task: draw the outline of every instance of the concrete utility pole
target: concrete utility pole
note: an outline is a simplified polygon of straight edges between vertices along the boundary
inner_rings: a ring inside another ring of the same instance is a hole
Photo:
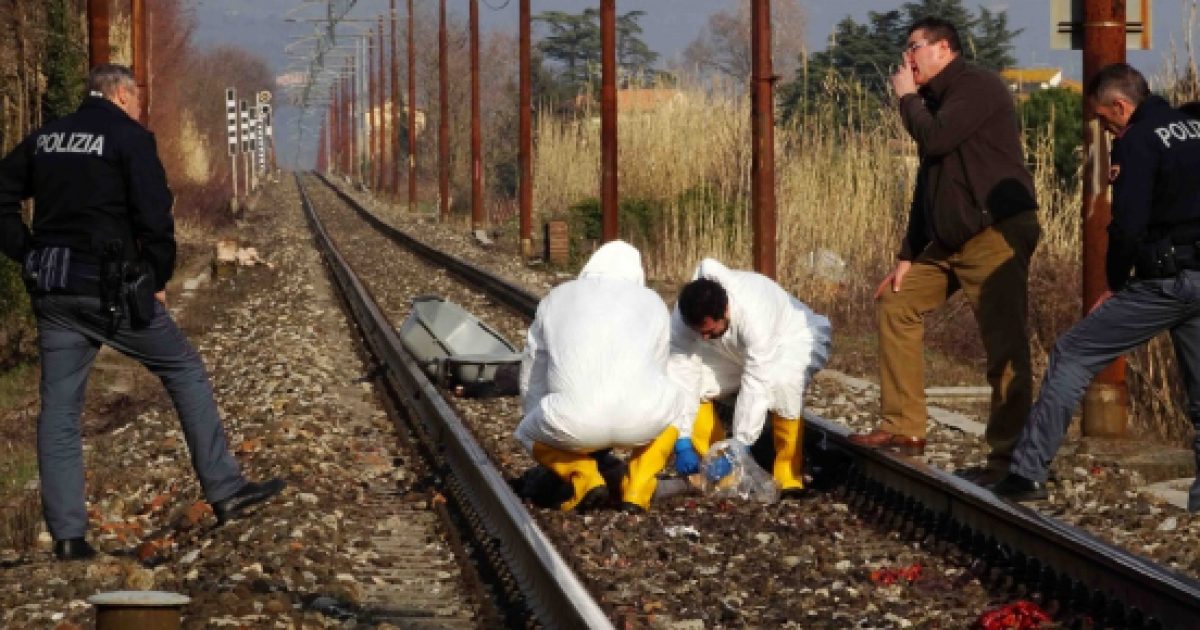
[[[532,98],[531,75],[531,29],[530,0],[520,0],[519,11],[519,137],[518,157],[519,167],[519,232],[521,256],[528,259],[533,255],[532,236],[532,212],[533,190],[532,161]]]
[[[1111,208],[1109,194],[1109,140],[1096,116],[1089,99],[1084,99],[1084,155],[1082,225],[1083,255],[1083,315],[1087,313],[1102,293],[1108,289],[1105,273],[1105,259],[1107,247],[1107,226],[1111,220]],[[1083,21],[1083,74],[1085,85],[1106,65],[1126,61],[1126,0],[1085,0]],[[1095,378],[1084,397],[1082,429],[1083,436],[1120,438],[1127,436],[1129,399],[1125,375],[1125,359],[1119,358]]]
[[[601,0],[600,13],[601,48],[601,178],[602,240],[606,242],[619,238],[618,213],[618,151],[617,136],[616,49],[615,24],[616,20],[615,0]]]
[[[448,42],[446,24],[446,0],[440,0],[438,45],[439,51],[439,123],[438,135],[439,203],[439,212],[441,220],[445,221],[449,216],[449,119],[448,96]]]
[[[416,149],[416,111],[415,48],[414,22],[413,0],[408,0],[407,57],[407,69],[408,77],[407,81],[408,167],[408,210],[411,212],[415,210],[417,194]]]
[[[769,0],[752,0],[752,78],[751,82],[752,116],[752,186],[753,262],[755,271],[772,278],[776,278],[776,210],[773,123],[773,85],[776,78],[773,74],[772,59],[770,7]]]
[[[472,231],[482,230],[487,226],[484,210],[481,136],[479,64],[479,15],[478,0],[470,0],[470,52],[471,96],[471,149],[472,171]]]
[[[87,6],[89,45],[89,67],[93,68],[99,65],[109,63],[110,57],[109,26],[110,0],[88,0]]]

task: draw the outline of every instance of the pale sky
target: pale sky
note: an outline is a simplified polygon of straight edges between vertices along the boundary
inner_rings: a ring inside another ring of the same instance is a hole
[[[328,2],[319,0],[192,0],[198,21],[194,42],[201,47],[223,44],[239,46],[263,57],[278,75],[298,63],[288,59],[283,49],[288,43],[313,33],[313,24],[284,22],[285,17],[321,17]],[[696,37],[713,11],[735,8],[740,0],[617,0],[617,12],[640,10],[647,12],[641,21],[644,41],[666,59],[677,55]],[[1007,11],[1010,29],[1025,29],[1016,40],[1015,55],[1022,66],[1060,66],[1068,76],[1078,78],[1082,70],[1079,51],[1050,51],[1050,0],[965,0],[963,4],[974,11],[978,6]],[[904,0],[801,0],[808,18],[807,41],[812,49],[821,50],[837,22],[848,16],[863,23],[868,12],[900,8]],[[1190,6],[1197,0],[1152,0],[1153,51],[1130,51],[1128,61],[1152,76],[1160,71],[1172,40],[1181,45],[1184,35],[1184,4]],[[516,30],[518,5],[516,0],[479,0],[482,29]],[[297,113],[281,107],[277,114],[280,157],[286,164],[292,161]],[[353,2],[348,18],[373,18],[388,9],[388,0],[332,0],[343,5]],[[532,0],[532,11],[560,10],[575,13],[599,4],[596,0]],[[467,0],[449,0],[449,10],[466,16]],[[434,6],[434,0],[415,0],[420,5]],[[406,0],[398,0],[399,11],[405,11]],[[352,26],[346,26],[347,33],[355,32]]]

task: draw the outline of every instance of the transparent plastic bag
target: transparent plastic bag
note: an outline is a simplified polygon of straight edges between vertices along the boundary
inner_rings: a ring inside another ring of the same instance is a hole
[[[744,500],[753,500],[768,504],[778,502],[780,495],[779,488],[771,475],[754,461],[746,445],[734,439],[719,441],[711,446],[701,465],[701,474],[704,493],[717,498],[740,498]]]

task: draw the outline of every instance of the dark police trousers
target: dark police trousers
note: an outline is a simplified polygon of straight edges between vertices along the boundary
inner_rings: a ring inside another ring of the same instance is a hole
[[[134,331],[125,318],[112,336],[108,334],[108,316],[103,312],[100,298],[88,295],[42,294],[31,297],[37,319],[42,368],[40,391],[41,407],[38,423],[38,454],[44,516],[53,539],[83,538],[87,528],[80,418],[87,377],[101,345],[106,344],[141,363],[161,379],[176,408],[195,470],[207,501],[212,502],[229,498],[246,483],[228,448],[210,384],[202,360],[161,304],[156,301],[154,315],[148,326]]]
[[[1051,355],[1040,393],[1015,449],[1010,470],[1030,480],[1045,481],[1048,467],[1064,438],[1073,412],[1094,376],[1119,356],[1164,331],[1169,331],[1188,396],[1188,415],[1197,431],[1193,447],[1200,466],[1200,271],[1186,269],[1174,277],[1132,281],[1059,338]],[[1189,511],[1200,511],[1200,480],[1199,476],[1189,492]]]

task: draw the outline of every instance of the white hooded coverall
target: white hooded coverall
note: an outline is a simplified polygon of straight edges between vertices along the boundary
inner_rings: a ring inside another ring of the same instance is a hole
[[[669,313],[661,298],[645,286],[640,253],[623,241],[611,241],[596,251],[576,279],[554,288],[541,301],[528,333],[520,377],[524,416],[514,435],[530,451],[535,441],[557,449],[578,452],[589,452],[615,446],[636,446],[650,442],[669,426],[690,426],[689,409],[695,411],[683,389],[667,379],[666,370],[669,348]]]
[[[829,321],[786,292],[773,280],[755,272],[731,270],[716,260],[703,259],[692,279],[707,278],[719,283],[727,292],[729,303],[729,327],[719,339],[705,340],[684,322],[677,305],[671,316],[671,354],[669,369],[670,377],[689,391],[693,416],[700,402],[738,394],[733,421],[733,437],[748,445],[756,442],[762,430],[767,412],[773,411],[783,418],[798,419],[802,417],[804,391],[811,377],[825,365],[829,355],[831,332]],[[691,423],[681,430],[681,437],[691,437]]]

